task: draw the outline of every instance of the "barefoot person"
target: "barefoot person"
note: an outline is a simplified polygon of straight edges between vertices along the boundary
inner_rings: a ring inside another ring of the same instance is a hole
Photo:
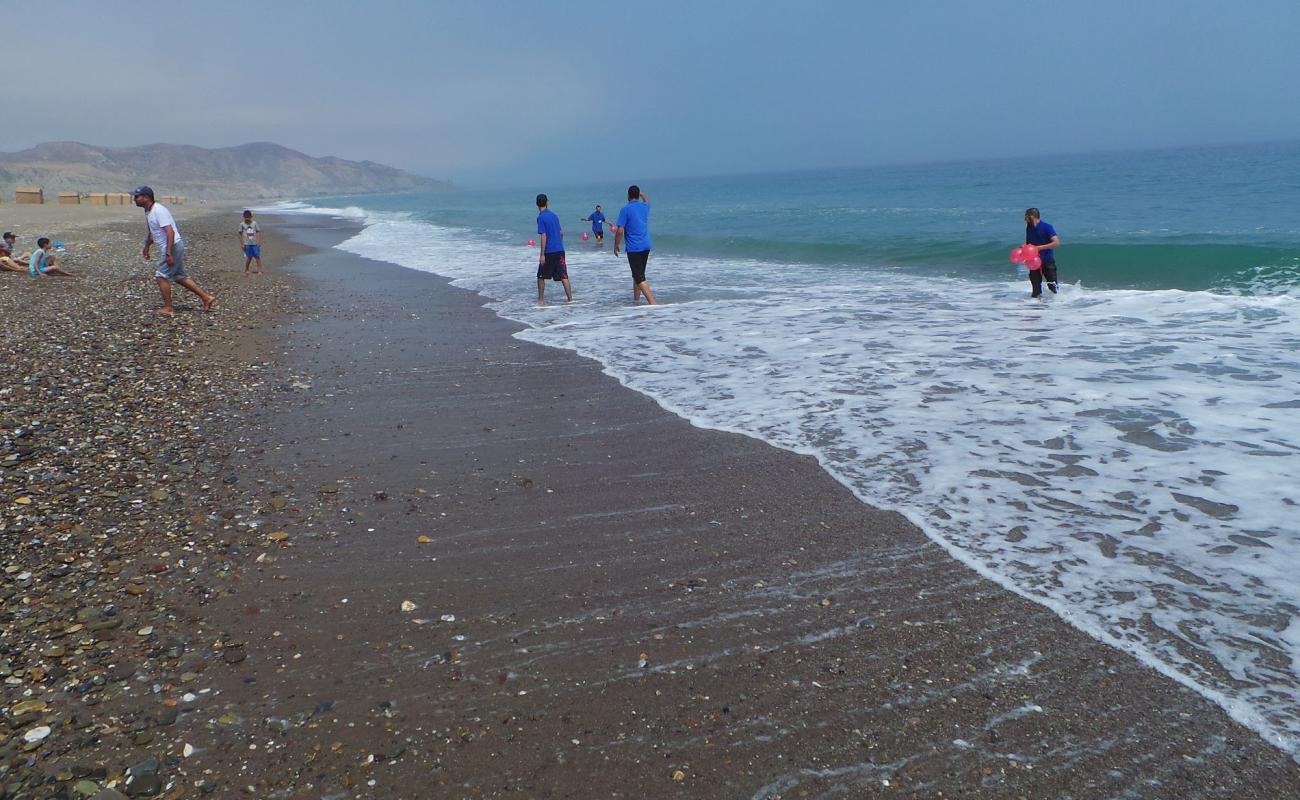
[[[19,255],[15,255],[14,247],[17,237],[11,232],[5,232],[0,240],[0,271],[21,272],[27,271],[30,260],[30,254],[26,253]]]
[[[539,263],[537,275],[538,305],[545,305],[544,295],[546,280],[561,281],[569,303],[573,298],[567,269],[561,225],[558,216],[548,208],[548,198],[544,193],[536,196],[536,205],[539,210],[537,218],[537,231],[540,236]]]
[[[239,237],[246,259],[244,270],[245,275],[249,274],[249,267],[255,260],[256,264],[256,274],[262,274],[261,252],[260,251],[262,240],[258,223],[253,218],[252,210],[243,210],[243,220],[239,227]]]
[[[153,190],[147,186],[141,186],[132,191],[134,204],[146,211],[146,219],[149,233],[143,248],[143,258],[148,262],[152,244],[158,244],[163,256],[157,267],[155,277],[162,296],[163,306],[158,313],[169,316],[173,314],[171,282],[175,282],[197,295],[202,300],[204,311],[211,311],[216,299],[206,292],[188,276],[184,266],[185,249],[183,239],[172,215],[166,207],[156,202]]]
[[[638,304],[640,295],[644,294],[648,304],[652,305],[656,303],[645,275],[652,245],[648,225],[650,207],[647,196],[635,185],[628,187],[628,203],[620,212],[614,227],[614,255],[618,256],[620,240],[626,241],[626,253],[632,275],[634,305]]]
[[[34,277],[58,276],[75,277],[75,274],[64,269],[57,263],[57,258],[50,250],[51,240],[47,237],[40,237],[37,241],[38,249],[31,254],[29,265],[29,272]]]

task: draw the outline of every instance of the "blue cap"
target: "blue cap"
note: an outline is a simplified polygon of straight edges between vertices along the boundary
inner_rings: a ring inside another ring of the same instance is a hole
[[[140,185],[132,191],[132,197],[144,195],[154,199],[154,191],[148,185]]]

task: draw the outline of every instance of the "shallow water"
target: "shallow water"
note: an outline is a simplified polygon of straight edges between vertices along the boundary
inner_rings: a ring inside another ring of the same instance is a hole
[[[758,259],[675,245],[671,214],[662,239],[656,229],[662,193],[651,215],[657,241],[648,276],[663,306],[632,308],[626,261],[577,238],[586,225],[566,222],[570,271],[579,303],[540,309],[533,305],[536,252],[494,224],[516,211],[500,209],[491,226],[472,226],[436,205],[486,201],[367,198],[368,209],[332,210],[366,218],[367,228],[341,247],[361,255],[443,275],[490,298],[496,312],[529,325],[520,337],[595,357],[617,378],[699,425],[742,432],[817,458],[828,471],[870,504],[898,509],[969,566],[1202,693],[1294,755],[1300,753],[1300,580],[1291,567],[1300,555],[1300,538],[1292,521],[1300,490],[1300,303],[1280,266],[1224,267],[1235,278],[1212,291],[1098,287],[1072,281],[1046,302],[1033,301],[1002,253],[968,239],[967,252],[991,251],[990,259],[970,274],[917,261],[864,258],[850,263]],[[1224,213],[1225,232],[1177,231],[1172,235],[1212,248],[1241,251],[1251,215]],[[1298,253],[1289,230],[1271,229],[1270,253]],[[1016,244],[1019,209],[1009,209],[1002,243]],[[866,229],[859,244],[864,252],[882,245]],[[1124,218],[1123,209],[1110,209],[1095,225]],[[1154,246],[1133,233],[1124,247]],[[948,180],[960,184],[966,171],[953,167]],[[1067,247],[1062,263],[1079,264]]]

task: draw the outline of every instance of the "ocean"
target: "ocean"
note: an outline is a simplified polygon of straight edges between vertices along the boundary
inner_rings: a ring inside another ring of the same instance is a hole
[[[627,260],[580,236],[591,227],[580,221],[598,202],[612,221],[624,203],[626,182],[333,199],[285,204],[266,211],[334,214],[362,220],[366,226],[341,249],[443,276],[482,295],[496,313],[527,325],[519,337],[591,356],[619,380],[700,426],[738,432],[811,456],[866,503],[899,511],[969,567],[1211,699],[1238,720],[1300,758],[1300,392],[1300,143],[720,177],[637,181],[652,200],[649,281],[661,305],[632,307]],[[1024,239],[1023,211],[1035,205],[1060,234],[1060,294],[1038,301],[1006,254]],[[549,306],[535,304],[535,195],[545,191],[562,222],[575,302],[566,306],[558,284],[548,291]]]

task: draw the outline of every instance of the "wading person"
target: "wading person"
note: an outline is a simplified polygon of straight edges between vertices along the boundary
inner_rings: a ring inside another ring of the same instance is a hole
[[[537,218],[537,232],[540,236],[539,249],[539,264],[537,274],[538,305],[545,305],[544,295],[546,280],[560,281],[565,291],[567,300],[572,303],[572,292],[567,270],[561,225],[558,216],[548,208],[548,197],[544,193],[536,196],[536,205],[539,210]]]
[[[581,221],[590,221],[592,225],[592,232],[598,243],[603,243],[605,216],[602,211],[602,207],[598,204],[589,216],[581,218]]]
[[[1059,245],[1059,238],[1053,226],[1041,220],[1038,208],[1030,208],[1025,211],[1026,230],[1025,243],[1035,245],[1042,263],[1040,270],[1030,270],[1029,275],[1032,289],[1031,297],[1036,298],[1041,297],[1044,281],[1052,293],[1057,293],[1058,289],[1057,265],[1055,261],[1055,250]]]
[[[174,313],[171,283],[175,282],[197,295],[202,302],[204,311],[210,311],[216,302],[215,298],[191,279],[185,269],[185,249],[182,236],[170,211],[163,205],[155,201],[153,190],[147,186],[140,186],[133,191],[133,202],[146,212],[148,233],[142,253],[144,260],[149,261],[152,245],[157,244],[162,254],[155,275],[164,304],[158,313],[169,316]]]
[[[634,305],[638,304],[640,295],[644,295],[649,305],[656,303],[646,278],[646,270],[652,246],[648,225],[650,207],[647,196],[635,185],[628,187],[628,204],[620,211],[614,230],[614,255],[618,256],[620,240],[625,241],[627,258],[632,274],[632,292]]]

